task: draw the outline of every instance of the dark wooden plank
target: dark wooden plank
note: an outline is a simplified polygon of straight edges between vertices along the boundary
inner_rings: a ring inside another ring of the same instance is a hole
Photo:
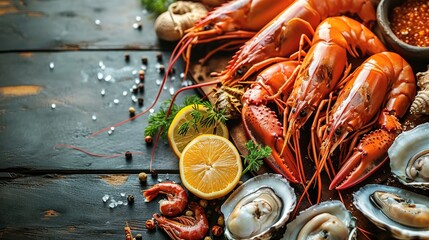
[[[25,1],[15,0],[2,0],[0,8],[0,39],[0,51],[59,49],[104,49],[108,48],[119,49],[159,49],[160,44],[154,32],[153,25],[155,17],[146,11],[139,0],[129,0],[125,1],[117,0],[112,1],[94,0],[65,1],[61,0],[42,1],[32,0]],[[137,16],[141,17],[142,29],[138,30],[133,27]],[[95,20],[101,21],[98,25]]]
[[[137,174],[131,175],[51,175],[20,177],[13,179],[0,179],[0,189],[2,193],[0,199],[0,239],[125,239],[124,230],[126,222],[133,228],[133,234],[142,234],[144,239],[168,239],[167,235],[161,230],[150,231],[145,226],[145,221],[152,218],[153,214],[159,212],[159,206],[158,201],[165,197],[160,195],[151,202],[146,202],[140,191],[148,188],[160,180],[164,181],[168,179],[180,183],[180,177],[176,174],[165,175],[161,174],[154,178],[149,175],[146,184],[140,184]],[[108,206],[113,199],[127,203],[127,195],[132,195],[136,198],[134,204],[122,205],[112,208]],[[104,203],[102,198],[107,194],[110,198]]]
[[[25,170],[62,170],[75,172],[81,170],[125,170],[148,169],[152,147],[144,142],[144,128],[146,127],[149,113],[115,129],[110,136],[106,131],[94,137],[89,137],[94,132],[129,118],[129,107],[134,107],[138,113],[147,108],[153,101],[160,87],[157,82],[164,76],[157,71],[157,51],[145,51],[127,52],[120,51],[116,52],[83,52],[0,54],[0,141],[0,168],[6,171]],[[158,170],[178,170],[178,163],[167,142],[159,143],[153,167]],[[132,101],[130,89],[138,78],[137,70],[141,68],[141,56],[147,57],[149,62],[145,74],[145,92],[135,94],[136,98],[141,97],[145,100],[143,107]],[[155,108],[157,110],[161,102],[171,98],[170,86],[177,90],[181,86],[179,71],[174,74],[176,80],[169,81],[167,89],[163,90],[159,103]],[[120,154],[114,158],[97,158],[76,150],[55,146],[59,144],[67,144],[77,146],[94,153],[107,155]],[[139,152],[139,155],[135,154],[132,161],[126,161],[123,154],[127,151]],[[179,96],[178,102],[181,103],[184,96],[197,93],[190,90]],[[131,55],[129,64],[124,59],[125,53]],[[98,80],[97,73],[103,73],[104,79]],[[168,54],[164,52],[164,62],[168,61]],[[108,75],[113,76],[109,82],[105,80]],[[54,63],[54,69],[49,68],[50,62]],[[105,88],[105,96],[101,95],[101,90]],[[100,62],[105,66],[104,70],[100,68]],[[115,99],[119,100],[118,104],[113,103]],[[50,106],[56,104],[55,110]],[[94,114],[97,120],[91,119]]]

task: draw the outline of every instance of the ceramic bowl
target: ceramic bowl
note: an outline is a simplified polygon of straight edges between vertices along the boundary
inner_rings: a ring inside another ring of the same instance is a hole
[[[386,43],[386,46],[392,51],[396,52],[405,58],[409,60],[425,60],[429,61],[429,47],[421,47],[410,45],[404,42],[397,37],[393,32],[390,27],[390,18],[394,8],[404,2],[404,0],[381,0],[377,8],[377,21],[382,37]]]

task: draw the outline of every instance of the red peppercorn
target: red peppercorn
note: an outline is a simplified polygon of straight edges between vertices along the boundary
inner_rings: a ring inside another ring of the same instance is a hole
[[[146,220],[145,224],[147,229],[150,230],[154,230],[156,227],[154,219],[150,219]]]
[[[151,144],[152,142],[152,136],[149,135],[145,137],[145,141],[147,144]]]

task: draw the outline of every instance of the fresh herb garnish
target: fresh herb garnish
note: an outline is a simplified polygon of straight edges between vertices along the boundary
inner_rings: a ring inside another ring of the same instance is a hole
[[[150,12],[154,13],[154,14],[158,15],[166,11],[167,11],[168,7],[171,3],[175,2],[175,0],[141,0],[142,5]]]
[[[246,172],[251,171],[258,171],[260,167],[261,167],[263,163],[263,159],[269,156],[270,156],[271,152],[272,152],[271,148],[267,146],[263,147],[262,145],[258,145],[254,143],[254,142],[250,140],[250,141],[246,142],[245,146],[249,152],[248,156],[244,156],[244,163],[248,166],[242,171],[243,176]]]
[[[160,129],[161,131],[160,137],[163,139],[167,139],[168,128],[176,115],[182,108],[188,105],[201,103],[201,99],[196,95],[192,95],[184,99],[183,105],[179,106],[175,104],[172,105],[169,115],[167,116],[168,109],[172,101],[166,101],[162,103],[160,108],[158,112],[153,113],[149,116],[147,128],[146,126],[145,130],[145,136],[150,136],[154,137]]]
[[[178,132],[181,135],[186,135],[189,129],[193,128],[197,132],[199,131],[198,127],[200,126],[208,128],[214,126],[214,132],[219,124],[225,124],[227,120],[226,115],[226,109],[219,109],[214,108],[212,104],[208,101],[203,101],[205,102],[200,103],[205,108],[204,113],[200,110],[198,104],[194,104],[193,110],[190,114],[193,118],[185,122],[179,127]]]

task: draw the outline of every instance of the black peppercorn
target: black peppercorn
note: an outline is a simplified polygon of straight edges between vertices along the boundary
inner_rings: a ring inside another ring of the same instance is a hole
[[[159,53],[155,56],[157,57],[157,61],[161,63],[163,61],[163,57],[162,53]]]
[[[130,151],[126,151],[125,154],[126,161],[127,160],[131,160],[132,158],[132,153]]]
[[[139,83],[138,86],[137,86],[141,94],[142,93],[144,92],[144,84],[143,83]]]
[[[146,57],[142,57],[141,62],[143,63],[141,64],[147,65],[148,61],[148,58]]]
[[[128,195],[127,198],[127,200],[129,204],[133,204],[135,199],[133,195]]]
[[[128,62],[130,61],[130,55],[129,54],[125,54],[124,57],[125,61]]]
[[[139,106],[143,106],[144,100],[143,98],[139,97],[138,100],[138,104]]]
[[[165,66],[164,65],[160,65],[159,67],[159,71],[161,74],[165,73]]]

